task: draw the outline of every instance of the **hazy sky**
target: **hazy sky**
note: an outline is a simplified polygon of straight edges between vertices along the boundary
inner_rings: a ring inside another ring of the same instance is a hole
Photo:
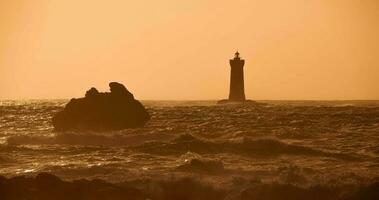
[[[228,61],[238,49],[245,61],[245,92],[247,97],[253,99],[379,99],[379,0],[159,0],[142,1],[116,0],[0,0],[0,99],[55,98],[67,98],[83,96],[86,90],[93,86],[101,90],[108,90],[108,83],[113,80],[123,83],[138,99],[219,99],[228,97],[230,65]]]

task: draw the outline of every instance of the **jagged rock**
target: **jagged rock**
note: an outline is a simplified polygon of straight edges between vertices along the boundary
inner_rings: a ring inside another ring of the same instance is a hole
[[[70,101],[66,106],[63,111],[57,113],[53,118],[53,124],[56,131],[77,130],[91,130],[95,131],[112,130],[117,130],[127,128],[141,127],[148,121],[150,117],[142,104],[137,100],[135,100],[133,94],[128,91],[124,85],[116,82],[112,82],[109,84],[111,92],[99,93],[95,87],[87,91],[84,98],[72,99]]]
[[[97,89],[93,87],[91,89],[86,92],[85,97],[89,98],[96,97],[99,93]]]

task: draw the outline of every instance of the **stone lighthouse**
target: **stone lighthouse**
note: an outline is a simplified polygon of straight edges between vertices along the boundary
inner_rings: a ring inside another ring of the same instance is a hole
[[[240,102],[242,102],[246,100],[244,90],[244,73],[243,69],[245,61],[239,57],[239,52],[237,51],[234,58],[230,60],[231,71],[230,78],[230,84],[229,101]]]

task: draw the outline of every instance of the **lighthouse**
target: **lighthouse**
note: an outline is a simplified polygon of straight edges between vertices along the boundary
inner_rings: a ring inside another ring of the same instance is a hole
[[[244,72],[243,68],[245,63],[245,61],[239,57],[239,52],[237,51],[234,58],[230,60],[231,73],[230,74],[230,82],[229,101],[240,102],[242,102],[246,100],[245,96],[244,87]]]

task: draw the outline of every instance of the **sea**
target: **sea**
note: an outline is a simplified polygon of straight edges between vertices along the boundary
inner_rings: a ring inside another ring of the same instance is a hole
[[[151,183],[186,178],[194,179],[199,183],[223,191],[221,199],[232,199],[247,188],[254,186],[278,184],[295,186],[301,188],[309,188],[321,185],[331,187],[337,187],[357,185],[368,185],[379,181],[379,101],[260,101],[256,104],[236,104],[218,105],[216,101],[142,101],[151,116],[150,121],[142,128],[103,132],[55,132],[52,123],[52,116],[63,109],[68,100],[1,100],[0,105],[0,175],[6,178],[21,176],[32,177],[44,172],[54,175],[65,181],[71,181],[80,179],[93,180],[100,180],[114,184],[129,181],[149,182],[151,191]]]

